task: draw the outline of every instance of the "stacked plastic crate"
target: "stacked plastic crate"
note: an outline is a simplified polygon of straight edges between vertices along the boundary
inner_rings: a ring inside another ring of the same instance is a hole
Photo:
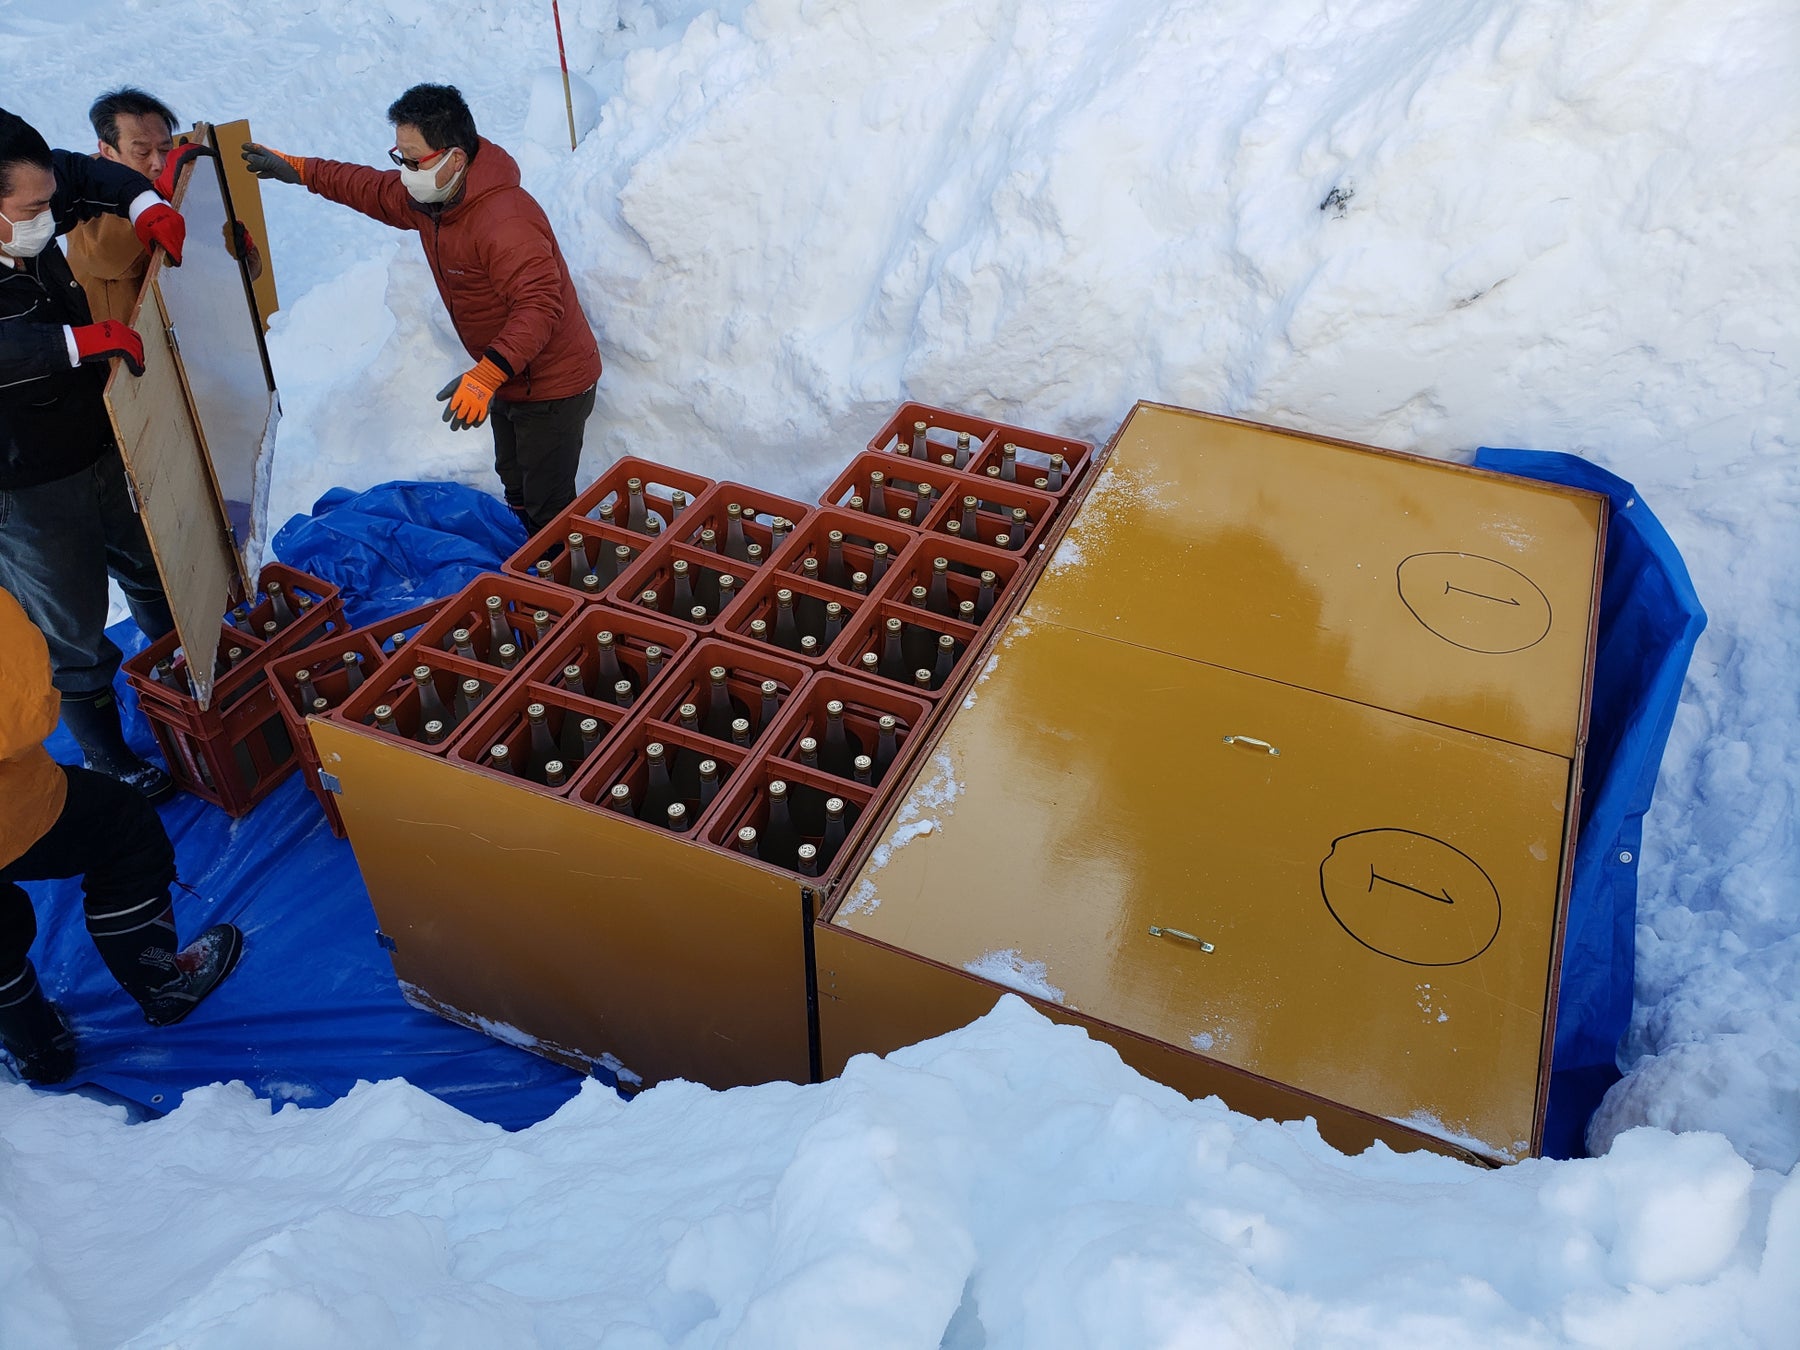
[[[683,807],[676,827],[694,846],[752,858],[824,884],[847,851],[825,838],[825,804],[836,797],[849,835],[904,774],[940,704],[961,685],[966,663],[1012,600],[1031,556],[1090,464],[1091,445],[909,403],[898,411],[813,506],[629,457],[620,460],[496,573],[475,579],[327,716],[487,776],[658,830],[671,828],[648,781],[659,754]],[[452,722],[441,740],[425,744],[414,671],[424,669]],[[782,782],[798,842],[813,846],[815,863],[770,838],[771,783]],[[835,631],[803,651],[777,620],[783,602],[802,608],[813,629],[831,606]],[[841,713],[849,751],[830,772],[818,762],[830,715]],[[561,770],[547,780],[532,749],[532,712],[539,712]],[[890,620],[899,620],[910,659],[903,674],[882,663]],[[499,596],[514,651],[503,665],[484,607]],[[731,718],[714,717],[714,671],[722,671]],[[1055,490],[1021,484],[1046,477],[1054,454],[1062,458]],[[916,603],[930,596],[937,559],[945,564],[935,609]],[[1013,481],[1001,478],[1004,446],[1017,446]],[[475,680],[468,710],[456,698],[466,680]]]
[[[344,630],[343,608],[336,587],[280,563],[269,563],[260,574],[255,608],[239,605],[221,617],[216,674],[207,706],[202,707],[194,693],[179,635],[173,631],[124,663],[124,669],[176,782],[235,817],[245,814],[283,779],[295,764],[294,742],[282,717],[280,689],[266,678],[271,664],[287,653],[311,646]]]

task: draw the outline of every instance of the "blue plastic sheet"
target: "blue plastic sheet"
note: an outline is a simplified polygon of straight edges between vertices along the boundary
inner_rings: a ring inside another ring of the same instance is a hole
[[[160,809],[176,847],[184,889],[175,891],[176,914],[184,937],[213,922],[233,921],[247,933],[243,964],[209,1000],[178,1026],[152,1029],[104,968],[84,928],[78,880],[29,885],[41,926],[34,957],[45,985],[69,1015],[77,1033],[80,1059],[76,1088],[89,1084],[154,1114],[172,1109],[189,1087],[238,1079],[271,1100],[323,1106],[359,1081],[402,1077],[476,1117],[516,1129],[544,1118],[575,1093],[580,1077],[557,1064],[408,1006],[400,995],[389,958],[376,942],[376,920],[350,846],[332,837],[297,771],[241,821],[184,793]],[[353,622],[369,622],[454,590],[522,543],[523,532],[503,506],[471,490],[443,484],[390,484],[361,495],[330,493],[314,518],[296,518],[275,540],[280,557],[344,587]],[[141,753],[154,753],[154,740],[125,690],[127,736]],[[64,729],[49,742],[56,759],[79,763],[79,751]],[[127,622],[112,633],[128,652],[144,643]]]
[[[1616,1051],[1630,1020],[1633,995],[1637,877],[1644,814],[1648,811],[1690,658],[1707,619],[1677,548],[1631,484],[1575,456],[1549,452],[1482,448],[1476,466],[1605,493],[1611,500],[1589,733],[1583,771],[1583,797],[1562,967],[1545,1142],[1548,1157],[1582,1156],[1587,1122],[1607,1089],[1619,1079]]]

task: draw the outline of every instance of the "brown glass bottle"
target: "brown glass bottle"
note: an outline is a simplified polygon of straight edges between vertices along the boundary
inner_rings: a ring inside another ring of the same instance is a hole
[[[488,660],[495,661],[501,646],[514,643],[515,639],[506,615],[504,599],[497,595],[489,595],[484,600],[488,637],[487,648]]]
[[[733,502],[726,505],[727,522],[724,549],[725,556],[737,561],[748,562],[750,557],[748,550],[749,542],[744,531],[743,518],[743,510],[740,504]]]
[[[884,678],[904,683],[908,678],[909,667],[903,651],[903,623],[897,618],[887,618],[883,626],[883,646],[879,660],[878,673]]]
[[[841,588],[846,585],[847,577],[844,549],[844,537],[842,531],[833,530],[828,533],[826,562],[823,571],[823,579],[827,584]]]
[[[543,782],[546,764],[559,758],[557,743],[548,725],[547,708],[543,703],[528,704],[525,710],[529,729],[528,757],[526,775],[535,781]]]
[[[797,866],[797,854],[801,839],[790,817],[787,784],[781,780],[773,780],[768,784],[766,796],[767,818],[761,834],[759,854],[763,861],[791,870]]]
[[[427,666],[421,665],[414,668],[412,678],[418,693],[418,716],[421,727],[425,722],[435,719],[450,723],[451,715],[438,693],[431,669]]]
[[[898,755],[898,721],[893,715],[882,715],[878,721],[876,750],[874,758],[874,775],[877,782],[881,780]]]
[[[362,654],[353,650],[344,653],[342,657],[342,666],[346,673],[346,694],[355,692],[364,681],[364,667]]]
[[[650,742],[645,748],[647,771],[647,786],[639,818],[652,823],[666,822],[668,808],[676,799],[664,746],[661,742]]]

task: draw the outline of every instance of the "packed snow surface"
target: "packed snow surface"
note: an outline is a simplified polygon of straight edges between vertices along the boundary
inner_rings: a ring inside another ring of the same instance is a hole
[[[569,152],[548,4],[372,0],[248,6],[225,0],[11,0],[0,11],[0,89],[58,145],[90,146],[83,109],[102,86],[142,82],[191,118],[245,116],[278,149],[384,164],[386,101],[416,79],[459,83],[486,134],[511,148],[558,229],[607,361],[583,476],[629,451],[810,498],[904,397],[1102,439],[1142,397],[1451,458],[1485,444],[1573,450],[1634,481],[1682,548],[1709,613],[1644,839],[1636,1017],[1590,1143],[1606,1157],[1487,1173],[1423,1156],[1338,1156],[1309,1135],[1182,1100],[1012,1002],[978,1026],[811,1088],[659,1086],[628,1107],[592,1088],[549,1122],[509,1137],[393,1083],[311,1112],[216,1087],[157,1124],[129,1125],[98,1104],[0,1085],[0,1345],[469,1344],[996,1346],[1359,1343],[1792,1344],[1800,1316],[1800,840],[1796,836],[1800,418],[1800,12],[1787,0],[1544,0],[967,0],[906,4],[818,0],[562,4],[583,139]],[[448,432],[431,394],[465,365],[415,242],[293,188],[264,190],[283,307],[270,341],[284,406],[271,489],[276,522],[332,486],[434,476],[493,487],[486,434]]]

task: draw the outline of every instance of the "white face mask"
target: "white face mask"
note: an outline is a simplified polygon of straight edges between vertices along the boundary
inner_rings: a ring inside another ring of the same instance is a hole
[[[12,228],[12,241],[0,245],[0,250],[13,257],[24,258],[34,257],[41,253],[55,236],[56,226],[53,214],[50,210],[46,210],[23,222],[16,222],[0,213],[0,219],[4,219]]]
[[[414,200],[422,204],[432,204],[444,202],[455,193],[466,170],[466,165],[453,176],[447,185],[440,187],[436,185],[436,176],[443,166],[441,158],[428,168],[411,169],[401,168],[400,175],[403,185]]]

